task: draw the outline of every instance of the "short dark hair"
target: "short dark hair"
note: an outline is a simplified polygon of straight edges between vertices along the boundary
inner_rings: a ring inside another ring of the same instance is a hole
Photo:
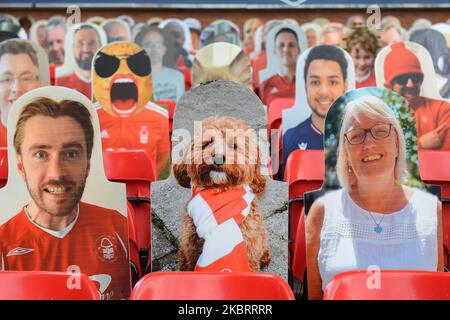
[[[21,155],[21,147],[24,137],[24,128],[27,121],[33,117],[38,116],[44,116],[53,118],[57,118],[65,116],[71,117],[73,119],[82,127],[85,137],[87,156],[88,161],[91,156],[93,147],[94,131],[89,111],[84,105],[77,101],[69,100],[62,100],[61,103],[45,97],[40,97],[29,103],[25,106],[23,108],[18,119],[14,135],[14,147],[17,154]]]
[[[308,68],[312,61],[317,60],[328,60],[335,61],[340,67],[344,80],[347,80],[347,71],[348,63],[346,58],[343,52],[343,50],[333,46],[325,45],[320,45],[312,48],[309,53],[306,59],[304,69],[304,79],[306,83]]]
[[[0,43],[0,58],[6,54],[11,54],[15,55],[22,54],[27,54],[30,58],[34,65],[39,68],[37,53],[33,47],[30,42],[22,39],[10,39]]]
[[[276,40],[279,35],[279,34],[287,32],[293,34],[296,40],[298,45],[299,45],[298,41],[298,37],[296,32],[293,29],[287,27],[280,29],[275,35],[274,39],[276,42]]]

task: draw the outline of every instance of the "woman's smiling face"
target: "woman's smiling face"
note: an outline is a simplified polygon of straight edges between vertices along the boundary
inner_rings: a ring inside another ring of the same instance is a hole
[[[357,180],[363,177],[388,176],[395,180],[395,171],[396,163],[399,152],[398,134],[389,121],[382,117],[370,117],[364,114],[360,114],[358,120],[354,119],[351,122],[349,127],[346,131],[345,147],[349,165]],[[352,144],[350,143],[360,142],[365,134],[365,137],[362,143]]]

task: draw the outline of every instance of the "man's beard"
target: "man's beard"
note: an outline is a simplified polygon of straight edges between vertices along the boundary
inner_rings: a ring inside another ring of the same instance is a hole
[[[70,186],[76,189],[73,195],[72,199],[68,200],[64,207],[56,212],[47,206],[45,202],[40,193],[44,193],[46,191],[36,191],[31,189],[29,185],[25,173],[25,180],[28,191],[32,199],[39,209],[53,216],[58,216],[60,217],[69,215],[76,208],[80,201],[83,194],[86,182],[86,177],[79,186],[74,182],[66,179],[56,180],[52,180],[48,181],[43,185],[64,186]]]
[[[83,70],[87,71],[91,70],[91,67],[93,58],[93,54],[91,53],[90,53],[87,58],[83,59],[79,58],[76,58],[76,61],[79,68]],[[86,56],[88,55],[86,54],[82,54]]]

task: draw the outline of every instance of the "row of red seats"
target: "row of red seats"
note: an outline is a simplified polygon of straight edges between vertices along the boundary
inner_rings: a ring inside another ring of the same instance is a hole
[[[296,150],[289,157],[286,164],[285,175],[285,179],[289,185],[289,220],[290,218],[289,227],[290,238],[289,247],[289,264],[295,293],[299,295],[303,283],[306,270],[305,222],[304,197],[305,193],[321,188],[324,174],[324,155],[322,150]],[[448,267],[450,265],[450,172],[448,164],[450,163],[450,152],[446,151],[419,150],[419,170],[422,181],[428,184],[441,186],[441,191],[443,228],[444,256],[444,264]]]
[[[265,273],[210,273],[188,272],[155,272],[146,275],[138,282],[132,291],[130,299],[135,300],[294,300],[294,295],[287,282],[277,275]],[[96,286],[86,275],[80,274],[37,271],[28,272],[12,271],[0,272],[0,300],[46,300],[50,299],[67,300],[98,300],[99,298]]]
[[[130,300],[294,300],[294,295],[288,284],[282,279],[276,275],[264,273],[209,273],[187,272],[154,272],[143,277],[133,289],[131,295]],[[411,271],[390,271],[371,273],[365,271],[353,271],[341,273],[334,277],[325,290],[324,300],[430,300],[450,300],[450,274],[441,272]],[[95,285],[85,274],[80,274],[37,271],[28,272],[10,271],[0,272],[0,300],[46,300],[50,299],[67,300],[98,300],[99,296]]]

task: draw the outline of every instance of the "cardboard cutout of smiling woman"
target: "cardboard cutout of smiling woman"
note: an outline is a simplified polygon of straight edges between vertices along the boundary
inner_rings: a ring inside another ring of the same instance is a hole
[[[296,64],[299,55],[307,49],[307,42],[306,37],[301,27],[288,23],[283,23],[270,30],[268,34],[266,43],[267,53],[267,67],[259,72],[260,90],[259,94],[263,103],[268,106],[275,98],[295,98],[295,86]]]
[[[198,51],[195,57],[192,74],[193,84],[194,87],[210,81],[221,80],[229,80],[235,82],[252,89],[251,69],[250,62],[244,52],[241,48],[230,43],[218,42],[220,43],[213,43],[205,47]]]
[[[233,44],[240,47],[241,45],[241,38],[239,28],[232,22],[228,20],[220,19],[207,26],[200,34],[200,40],[201,48],[213,43],[218,42],[224,42]]]
[[[431,57],[425,48],[416,43],[408,42],[400,42],[384,48],[377,57],[375,62],[375,66],[377,85],[386,87],[402,95],[406,100],[411,114],[415,116],[418,135],[418,145],[420,149],[450,150],[450,103],[440,97],[436,81],[434,69]]]
[[[55,72],[56,80],[56,85],[74,89],[85,95],[88,99],[92,99],[91,92],[91,79],[92,61],[95,54],[101,47],[107,43],[107,38],[103,29],[97,25],[90,23],[83,23],[72,26],[68,31],[65,42],[65,60],[63,66],[56,68]]]
[[[294,150],[300,149],[304,150],[311,149],[318,150],[323,149],[323,136],[325,117],[333,102],[347,91],[355,88],[355,68],[350,55],[341,48],[325,45],[321,45],[310,49],[301,54],[297,61],[296,84],[296,98],[294,107],[283,111],[282,121],[283,141],[283,156],[279,176],[284,177],[284,167],[289,156]]]
[[[97,285],[101,299],[128,299],[130,292],[130,279],[126,199],[125,186],[109,182],[104,173],[97,115],[89,100],[75,90],[59,87],[44,87],[29,92],[14,103],[8,121],[8,184],[0,190],[0,253],[2,270],[80,272],[89,276]]]
[[[93,83],[93,92],[97,102],[95,106],[99,116],[103,149],[144,149],[154,161],[157,167],[157,175],[163,170],[169,160],[170,151],[168,111],[152,102],[152,71],[150,59],[145,50],[135,44],[127,42],[114,42],[100,49],[94,58]]]
[[[40,46],[33,42],[20,39],[10,39],[0,43],[0,111],[1,116],[0,135],[0,148],[7,148],[7,120],[12,104],[24,94],[33,89],[50,85],[49,67],[46,53]]]
[[[325,172],[324,183],[321,190],[305,194],[306,232],[306,251],[308,279],[308,295],[310,299],[321,299],[324,291],[334,276],[345,271],[362,270],[410,270],[443,271],[443,252],[441,204],[437,196],[427,191],[418,174],[417,138],[414,118],[410,115],[404,99],[394,92],[381,88],[370,87],[348,92],[334,103],[327,115],[325,128]]]
[[[287,184],[271,180],[267,175],[268,150],[266,124],[263,106],[257,96],[249,89],[230,81],[217,80],[194,88],[184,95],[177,106],[174,118],[173,145],[173,172],[167,180],[152,183],[152,206],[153,220],[160,223],[152,223],[152,270],[240,271],[262,271],[273,272],[287,279],[287,257],[288,219],[286,207],[287,199]]]

